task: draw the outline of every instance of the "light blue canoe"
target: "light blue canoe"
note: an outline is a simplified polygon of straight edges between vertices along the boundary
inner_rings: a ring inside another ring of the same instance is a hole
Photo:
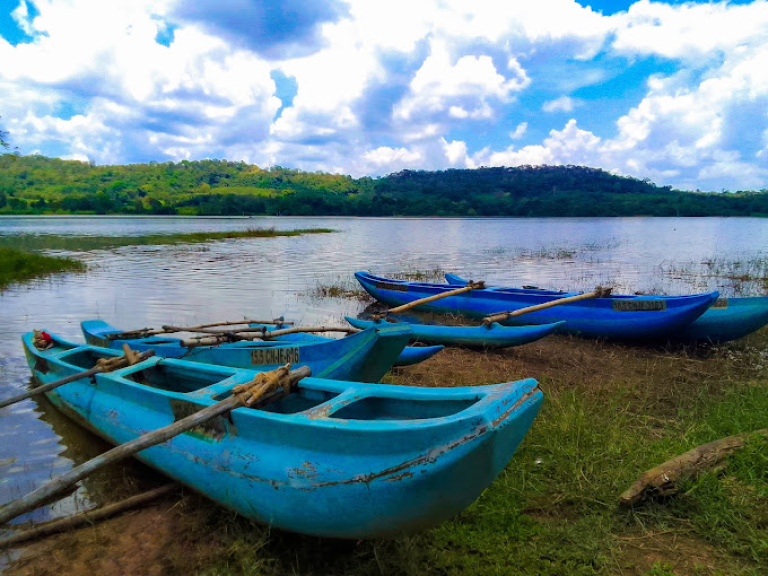
[[[760,329],[768,323],[768,296],[760,297],[746,297],[718,298],[715,303],[689,325],[678,331],[669,335],[670,339],[682,341],[707,341],[715,343],[736,340]],[[453,274],[445,273],[447,284],[458,286],[463,286],[467,284],[467,280]],[[533,288],[523,288],[537,293],[558,294],[565,294]]]
[[[422,362],[432,357],[445,348],[441,345],[434,346],[405,346],[394,364],[394,367],[402,367],[414,365]],[[331,338],[312,333],[293,333],[275,337],[273,340],[289,342],[317,342],[331,340]],[[280,324],[274,325],[260,325],[252,324],[253,327],[263,326],[268,330],[275,330],[285,328],[289,328],[289,326]]]
[[[744,297],[720,298],[701,316],[688,326],[672,335],[672,339],[683,341],[707,341],[715,343],[731,341],[741,338],[762,328],[768,323],[768,296],[760,297]]]
[[[352,326],[362,329],[368,329],[372,327],[393,325],[408,326],[412,329],[412,340],[427,343],[435,343],[472,348],[492,349],[518,346],[538,340],[554,332],[563,322],[550,324],[523,326],[503,326],[497,323],[477,326],[455,326],[433,325],[399,322],[395,323],[380,321],[369,321],[348,317],[344,317]]]
[[[536,311],[503,321],[504,325],[535,324],[547,324],[566,321],[557,328],[558,332],[598,338],[633,340],[659,340],[684,328],[705,312],[716,300],[719,295],[717,291],[698,295],[669,297],[657,296],[625,296],[621,295],[577,301]],[[571,294],[546,291],[509,288],[485,288],[439,299],[416,308],[435,312],[458,313],[471,318],[480,318],[493,314],[551,302]],[[366,272],[356,272],[355,276],[366,291],[378,300],[392,306],[397,306],[457,289],[455,285],[410,282],[378,277]]]
[[[144,338],[108,340],[106,335],[121,331],[101,320],[88,320],[80,324],[87,344],[120,350],[125,342],[134,350],[141,351],[153,349],[158,356],[183,359],[198,362],[243,368],[259,368],[269,370],[290,362],[296,368],[308,366],[317,377],[377,383],[391,368],[410,339],[410,332],[407,327],[394,327],[361,332],[342,339],[330,339],[320,342],[244,341],[222,344],[217,346],[189,347],[183,346],[181,339],[157,336]]]
[[[262,408],[241,408],[139,453],[137,458],[178,482],[247,517],[282,530],[318,536],[358,539],[389,536],[425,529],[455,516],[477,499],[507,465],[540,409],[542,394],[534,379],[489,386],[453,388],[428,388],[354,383],[310,377],[301,380],[295,392]],[[46,394],[62,412],[113,444],[120,444],[167,425],[229,396],[234,385],[252,381],[256,371],[155,357],[127,368],[74,381]],[[113,349],[73,344],[54,336],[54,346],[42,352],[34,348],[31,332],[22,338],[28,363],[36,381],[43,384],[92,368],[98,359],[121,354]]]

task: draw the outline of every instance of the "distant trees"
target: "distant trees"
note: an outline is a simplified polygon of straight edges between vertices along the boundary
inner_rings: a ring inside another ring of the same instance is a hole
[[[0,153],[0,213],[52,213],[238,215],[243,214],[401,216],[668,216],[755,215],[768,216],[768,192],[706,193],[682,192],[634,178],[617,176],[600,169],[581,166],[544,166],[488,167],[430,172],[406,170],[380,178],[360,178],[316,172],[308,173],[279,166],[265,169],[239,162],[211,160],[104,166],[32,155],[26,156]],[[5,148],[7,136],[2,133]]]

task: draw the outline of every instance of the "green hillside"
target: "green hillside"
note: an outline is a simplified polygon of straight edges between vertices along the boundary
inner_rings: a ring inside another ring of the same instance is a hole
[[[635,216],[768,215],[768,191],[727,193],[684,192],[654,185],[651,181],[613,175],[601,169],[578,166],[526,166],[435,171],[404,171],[380,178],[353,178],[349,176],[303,172],[278,166],[266,169],[240,162],[212,160],[104,166],[45,157],[4,154],[0,156],[0,214],[88,214],[281,215],[444,216]]]

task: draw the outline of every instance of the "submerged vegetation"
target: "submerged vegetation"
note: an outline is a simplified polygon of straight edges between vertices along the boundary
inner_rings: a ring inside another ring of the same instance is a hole
[[[768,215],[768,190],[707,193],[679,191],[634,178],[614,175],[600,169],[578,166],[529,166],[447,170],[434,172],[408,170],[378,178],[303,172],[279,166],[265,169],[239,162],[212,160],[105,166],[43,157],[0,154],[0,214],[67,214],[298,215],[421,216],[723,216]]]
[[[36,254],[29,251],[50,250],[60,250],[83,251],[114,248],[122,246],[147,245],[191,244],[230,239],[266,238],[312,234],[331,233],[335,230],[322,228],[285,230],[254,228],[241,231],[205,232],[170,234],[155,234],[139,236],[80,236],[58,235],[26,235],[0,236],[0,289],[13,282],[27,280],[60,272],[86,270],[86,265],[79,261],[68,257],[53,257]]]
[[[13,282],[29,280],[61,272],[80,272],[86,269],[85,264],[72,258],[47,256],[25,252],[20,250],[0,246],[0,289],[4,288]]]
[[[335,230],[323,228],[284,230],[277,230],[273,228],[255,228],[239,231],[205,232],[166,234],[154,234],[131,236],[86,236],[64,235],[30,235],[0,236],[0,246],[5,245],[31,250],[53,249],[58,250],[73,250],[77,251],[114,248],[122,246],[192,244],[231,239],[266,238],[312,234],[331,233]]]
[[[717,278],[726,280],[738,291],[759,293],[768,291],[768,253],[764,252],[755,253],[734,258],[712,257],[700,262],[679,263],[668,267],[666,271],[667,275],[689,280],[696,279]]]

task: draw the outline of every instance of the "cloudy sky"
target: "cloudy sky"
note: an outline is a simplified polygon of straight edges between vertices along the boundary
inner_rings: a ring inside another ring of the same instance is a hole
[[[0,126],[18,152],[112,164],[214,158],[354,175],[383,175],[403,169],[437,169],[550,164],[588,165],[682,189],[731,190],[768,188],[768,0],[710,2],[583,0],[0,0]]]

